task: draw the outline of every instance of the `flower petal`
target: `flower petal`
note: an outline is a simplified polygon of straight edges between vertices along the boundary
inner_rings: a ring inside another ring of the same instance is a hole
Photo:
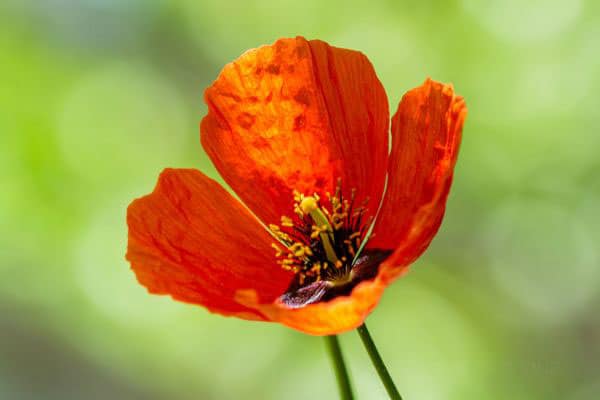
[[[382,195],[387,163],[389,112],[386,94],[367,58],[360,52],[332,47],[322,41],[309,41],[300,37],[293,39],[282,39],[271,45],[252,50],[225,67],[213,85],[206,90],[205,99],[210,111],[201,124],[202,144],[223,178],[256,215],[266,223],[278,223],[281,216],[293,213],[293,189],[307,194],[333,192],[338,178],[342,179],[343,194],[348,197],[352,188],[357,189],[357,199],[368,197],[374,214]]]
[[[387,190],[374,229],[374,235],[368,243],[368,248],[388,249],[395,251],[385,263],[397,267],[397,273],[414,261],[428,246],[441,224],[457,158],[466,111],[464,100],[455,94],[452,86],[428,80],[423,85],[412,90],[404,95],[392,120],[392,149],[389,161]]]
[[[332,335],[353,329],[359,326],[378,303],[386,287],[394,280],[407,271],[407,266],[425,250],[436,232],[442,220],[460,142],[462,126],[466,115],[466,109],[463,99],[455,95],[451,86],[427,80],[422,86],[412,90],[404,96],[392,121],[392,151],[389,162],[389,176],[388,187],[372,238],[367,247],[373,251],[393,250],[393,254],[381,264],[375,278],[366,280],[357,285],[348,296],[340,296],[330,301],[311,304],[293,310],[280,302],[272,304],[261,304],[254,290],[240,290],[235,297],[243,304],[258,311],[271,319],[306,333],[317,335]]]
[[[267,316],[270,320],[278,322],[302,332],[314,335],[328,335],[337,334],[357,328],[377,305],[385,289],[393,279],[397,277],[397,273],[389,265],[385,266],[382,265],[378,274],[374,279],[361,282],[353,290],[349,296],[339,296],[327,302],[321,302],[307,305],[301,308],[291,308],[284,303],[263,304],[257,299],[256,292],[252,290],[239,290],[236,297],[239,302]]]
[[[156,187],[151,194],[133,201],[128,208],[127,219],[129,230],[127,258],[138,279],[151,293],[171,295],[175,299],[204,306],[213,312],[249,319],[266,319],[263,315],[236,302],[234,298],[235,292],[240,289],[254,289],[258,294],[261,302],[272,302],[285,291],[292,278],[292,274],[283,270],[276,264],[271,245],[273,239],[248,210],[229,194],[217,183],[195,169],[166,169],[160,176]]]

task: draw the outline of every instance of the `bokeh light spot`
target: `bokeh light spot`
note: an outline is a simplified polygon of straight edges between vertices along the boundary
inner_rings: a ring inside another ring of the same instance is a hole
[[[115,182],[122,182],[150,171],[155,175],[164,167],[171,166],[183,150],[185,139],[189,134],[186,123],[188,119],[185,103],[169,82],[146,67],[130,62],[114,62],[92,71],[77,81],[65,99],[57,120],[59,144],[65,160],[76,174],[86,179],[105,185]]]
[[[487,225],[485,238],[489,253],[491,270],[498,285],[508,296],[522,305],[534,316],[548,322],[560,322],[566,319],[573,318],[578,310],[582,310],[598,291],[598,256],[597,245],[585,220],[591,216],[578,216],[573,208],[567,204],[556,203],[536,198],[514,198],[502,204],[491,216]]]
[[[573,25],[577,20],[580,14],[582,6],[580,0],[565,1],[559,0],[532,0],[524,1],[514,0],[483,2],[475,0],[463,0],[463,7],[478,21],[482,24],[492,33],[501,39],[513,42],[525,43],[536,42],[551,39],[562,33]]]

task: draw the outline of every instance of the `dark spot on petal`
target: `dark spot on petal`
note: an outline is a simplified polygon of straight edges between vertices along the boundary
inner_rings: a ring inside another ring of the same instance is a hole
[[[265,102],[271,102],[273,96],[273,92],[272,91],[270,92],[269,93],[265,99]]]
[[[261,68],[260,66],[256,68],[255,72],[257,75],[261,75],[263,72],[262,66]]]
[[[239,96],[234,93],[223,92],[222,91],[221,96],[233,99],[234,101],[239,102],[241,101],[241,98]]]
[[[247,98],[247,100],[253,103],[256,103],[258,101],[258,97],[256,96],[251,96]]]
[[[252,144],[256,149],[268,149],[270,146],[269,140],[265,138],[256,136],[253,141]],[[275,183],[273,185],[269,187],[274,187]]]
[[[322,177],[320,177],[316,180],[315,185],[315,187],[321,189],[325,187],[326,183],[326,179]]]
[[[246,129],[250,129],[254,123],[256,118],[255,116],[245,112],[244,112],[237,116],[237,121],[242,128]]]
[[[296,116],[294,120],[294,131],[298,131],[304,128],[304,127],[306,123],[306,119],[304,115],[303,114],[299,114],[301,115]]]
[[[287,71],[290,73],[294,73],[295,71],[295,67],[294,65],[290,65],[287,67]]]
[[[309,90],[304,87],[298,91],[294,97],[295,101],[306,106],[310,106],[310,94]]]
[[[280,72],[280,67],[279,65],[271,64],[267,66],[266,71],[271,74],[278,75]]]

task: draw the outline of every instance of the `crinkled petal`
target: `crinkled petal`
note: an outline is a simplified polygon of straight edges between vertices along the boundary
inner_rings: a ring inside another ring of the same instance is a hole
[[[392,121],[392,149],[389,161],[387,190],[374,229],[374,235],[367,244],[369,248],[386,249],[395,251],[383,264],[395,267],[398,274],[418,257],[428,246],[439,228],[444,214],[446,201],[450,188],[461,139],[461,133],[467,110],[463,99],[455,94],[452,86],[427,79],[423,85],[412,90],[405,94]]]
[[[201,122],[202,144],[221,175],[247,206],[265,223],[278,223],[281,216],[293,213],[293,189],[306,194],[333,192],[338,178],[342,179],[343,194],[348,197],[353,188],[357,190],[357,199],[370,198],[369,206],[374,213],[381,199],[387,164],[389,113],[386,94],[368,59],[360,52],[332,47],[322,41],[309,41],[300,37],[293,39],[282,39],[271,45],[248,51],[237,60],[225,67],[213,85],[206,90],[205,97],[210,112]]]
[[[166,169],[161,175],[153,192],[132,202],[128,209],[127,216],[129,235],[127,258],[138,279],[151,293],[168,294],[178,300],[203,306],[213,312],[248,319],[266,319],[264,315],[235,301],[235,293],[241,289],[251,289],[257,293],[259,302],[271,303],[285,291],[293,276],[276,264],[271,244],[273,239],[253,215],[217,183],[195,169]]]

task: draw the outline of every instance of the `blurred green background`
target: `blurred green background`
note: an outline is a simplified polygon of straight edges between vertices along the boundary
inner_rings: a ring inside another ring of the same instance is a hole
[[[247,49],[299,34],[362,51],[370,58],[387,91],[393,110],[404,91],[420,84],[426,76],[452,83],[467,100],[469,114],[446,219],[437,238],[408,275],[390,287],[368,323],[405,399],[549,399],[588,400],[600,398],[600,122],[600,3],[591,0],[479,2],[475,0],[402,2],[394,1],[250,0],[246,1],[76,0],[2,0],[0,10],[0,399],[184,399],[334,399],[338,394],[322,340],[273,324],[252,323],[210,315],[202,309],[148,294],[137,282],[124,259],[126,243],[125,208],[132,199],[150,191],[163,167],[196,167],[217,177],[199,143],[198,123],[206,111],[201,95],[222,67]],[[354,331],[341,337],[360,399],[385,399],[385,395]]]

